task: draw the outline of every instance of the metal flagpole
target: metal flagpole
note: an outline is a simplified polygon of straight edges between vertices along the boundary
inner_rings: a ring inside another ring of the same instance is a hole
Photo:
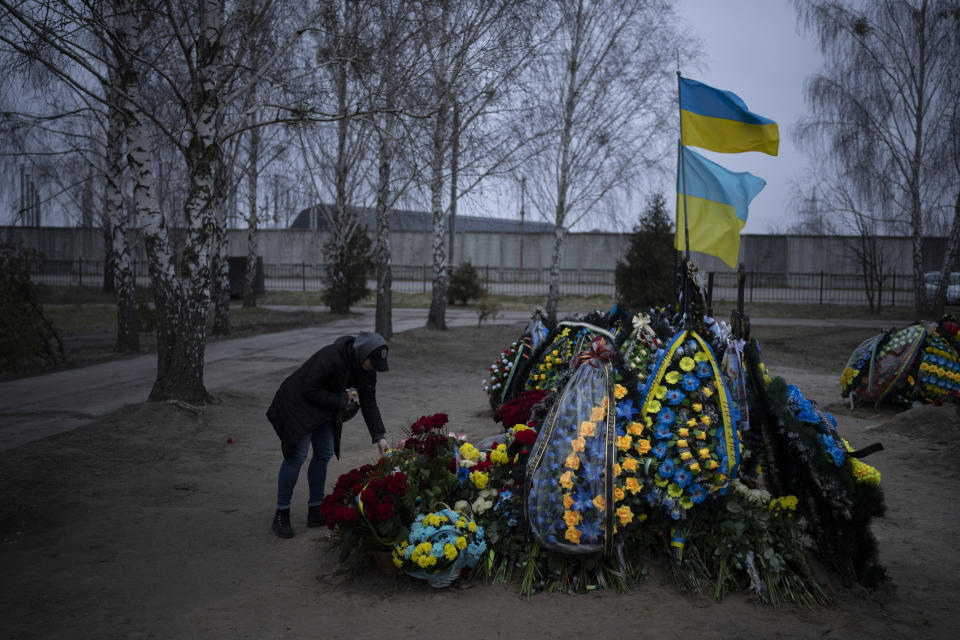
[[[683,153],[682,132],[681,73],[679,69],[679,58],[677,71],[678,85],[678,109],[680,117],[679,129],[680,133],[678,151],[680,155],[681,177],[683,196],[683,220],[685,235],[686,260],[690,260],[690,254],[689,231],[687,216],[686,178],[685,163],[685,154]]]
[[[690,288],[689,284],[690,278],[689,268],[690,260],[690,252],[689,229],[687,214],[687,197],[685,159],[684,148],[682,142],[682,92],[681,75],[679,59],[679,51],[677,51],[678,104],[678,113],[680,117],[679,128],[680,132],[678,150],[680,157],[681,182],[683,206],[683,221],[685,237],[685,257],[682,277],[684,313],[684,323],[689,329],[692,323],[692,306],[690,298]]]

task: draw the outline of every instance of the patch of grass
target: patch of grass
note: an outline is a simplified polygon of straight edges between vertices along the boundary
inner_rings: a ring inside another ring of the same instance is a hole
[[[879,319],[887,319],[897,321],[908,321],[914,317],[914,311],[912,307],[884,307],[879,314],[871,314],[868,307],[855,305],[826,305],[804,304],[766,303],[745,304],[745,312],[752,317],[829,319],[834,318]],[[719,319],[729,320],[731,312],[736,306],[734,302],[718,301],[713,304],[714,316]]]
[[[44,313],[57,329],[64,334],[93,333],[108,333],[116,331],[116,318],[117,312],[115,304],[99,302],[92,303],[45,303],[43,307]]]

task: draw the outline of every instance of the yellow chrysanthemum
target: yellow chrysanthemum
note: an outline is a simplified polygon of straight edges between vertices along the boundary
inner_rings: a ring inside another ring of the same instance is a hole
[[[695,430],[695,438],[698,440],[705,440],[707,435],[706,432],[698,429],[699,430]]]
[[[682,376],[678,371],[674,370],[670,370],[665,374],[664,379],[668,384],[673,385],[678,383]]]
[[[667,492],[670,497],[677,498],[683,494],[683,490],[680,486],[675,483],[670,483],[667,489]]]
[[[701,468],[698,462],[695,461],[690,464],[689,464],[688,468],[695,473],[700,471],[702,469]]]
[[[694,369],[696,365],[695,361],[691,358],[686,356],[680,359],[679,367],[684,371],[688,372]]]
[[[688,451],[684,451],[680,453],[680,458],[685,461],[690,459],[692,458],[692,454]]]
[[[489,477],[487,473],[483,472],[475,471],[471,472],[469,478],[474,485],[478,489],[483,489],[487,486]]]
[[[710,452],[708,448],[704,447],[700,449],[699,449],[698,453],[700,457],[700,458],[705,459],[710,457]]]
[[[456,547],[461,550],[467,547],[467,543],[466,537],[462,536],[457,536],[455,543]]]
[[[694,402],[691,406],[694,412],[698,413],[702,412],[703,406],[702,408],[702,403],[698,402]]]
[[[693,357],[696,362],[705,362],[709,360],[709,357],[707,353],[703,351],[698,351]]]
[[[665,397],[668,390],[666,386],[662,385],[658,385],[655,391],[654,396],[657,400],[661,400]]]
[[[651,399],[646,403],[645,410],[648,413],[652,413],[654,414],[659,413],[662,408],[661,403],[657,400]]]
[[[447,542],[444,546],[444,555],[448,561],[452,561],[456,558],[458,554],[458,550],[455,545]]]
[[[688,445],[686,439],[680,439],[676,442],[677,447],[684,448],[688,447]]]
[[[623,398],[627,394],[627,389],[623,386],[619,384],[614,384],[614,398],[619,400]]]
[[[476,522],[472,521],[468,524],[468,530],[472,533],[476,532],[477,528]]]
[[[689,432],[688,428],[684,427],[680,427],[679,429],[678,427],[678,436],[685,438],[689,436]]]

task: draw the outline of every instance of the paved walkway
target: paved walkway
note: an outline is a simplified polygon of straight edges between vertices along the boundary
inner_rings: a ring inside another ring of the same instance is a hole
[[[29,442],[85,425],[97,418],[127,405],[146,401],[156,376],[156,353],[0,383],[0,450],[14,448]],[[339,319],[313,327],[211,342],[206,345],[204,377],[205,386],[211,392],[249,380],[252,385],[265,374],[294,367],[319,348],[339,336],[374,329],[375,321],[373,308],[363,308],[343,319]],[[394,333],[426,326],[427,309],[395,309],[393,316]],[[477,325],[476,310],[447,308],[446,319],[449,327]],[[497,318],[484,323],[509,324],[529,320],[530,312],[502,311]]]
[[[156,376],[156,354],[152,353],[59,372],[0,383],[0,451],[16,447],[28,442],[76,428],[127,405],[146,401]],[[296,366],[316,349],[339,336],[374,329],[375,321],[373,308],[363,308],[343,319],[338,319],[313,327],[247,337],[222,340],[208,343],[205,356],[205,386],[211,392],[249,380],[251,385],[264,375]],[[910,322],[842,319],[751,318],[751,326],[798,325],[829,327],[848,326],[878,329],[904,326]],[[394,309],[393,326],[396,333],[425,326],[427,309]],[[448,308],[446,316],[448,327],[470,326],[478,323],[475,309]],[[509,324],[527,321],[531,314],[527,311],[502,311],[496,319],[483,321],[488,323]]]

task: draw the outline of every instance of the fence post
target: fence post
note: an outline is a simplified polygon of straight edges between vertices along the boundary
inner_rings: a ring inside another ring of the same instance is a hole
[[[753,304],[753,294],[754,276],[753,272],[748,272],[749,285],[750,299],[750,303]]]
[[[82,257],[78,257],[78,286],[81,287],[83,286],[82,278],[83,272],[83,261]]]
[[[305,266],[305,262],[301,262],[301,271],[302,287],[302,291],[305,292],[306,290]]]
[[[822,269],[820,272],[819,296],[819,303],[822,307],[823,303],[824,278],[824,272]]]
[[[891,298],[891,307],[896,307],[896,275],[895,271],[892,275]]]

